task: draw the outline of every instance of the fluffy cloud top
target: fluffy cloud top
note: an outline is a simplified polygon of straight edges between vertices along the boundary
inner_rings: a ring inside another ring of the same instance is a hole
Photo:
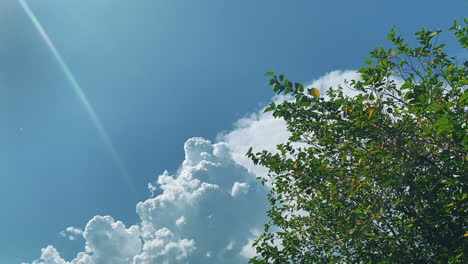
[[[233,160],[231,151],[227,144],[223,143],[212,144],[208,141],[201,138],[191,138],[185,144],[185,160],[177,174],[172,176],[165,172],[159,177],[157,182],[163,191],[159,196],[137,204],[137,212],[141,217],[142,236],[145,242],[145,246],[142,253],[135,258],[135,263],[157,263],[167,259],[172,263],[185,262],[190,255],[190,263],[239,263],[247,261],[240,253],[242,249],[249,241],[252,236],[251,230],[261,228],[266,219],[265,214],[267,209],[266,196],[266,190],[247,169]],[[158,231],[165,229],[165,237],[170,239],[171,248],[162,250],[159,236],[155,235]]]
[[[232,150],[224,143],[213,144],[209,141],[201,138],[191,138],[185,144],[185,159],[177,173],[171,175],[166,171],[158,177],[157,184],[162,193],[143,202],[137,203],[137,212],[141,220],[139,224],[127,228],[122,222],[116,221],[110,216],[96,216],[90,220],[82,234],[85,240],[85,251],[78,254],[76,258],[70,261],[64,260],[53,246],[49,246],[42,250],[41,258],[32,264],[143,264],[166,263],[246,263],[245,249],[253,237],[253,232],[262,228],[266,220],[266,212],[268,205],[266,199],[267,189],[256,180],[254,175],[233,159]],[[62,233],[78,235],[80,229],[68,228]]]

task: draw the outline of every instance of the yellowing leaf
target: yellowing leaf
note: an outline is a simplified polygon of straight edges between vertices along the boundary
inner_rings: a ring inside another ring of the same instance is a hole
[[[298,162],[296,161],[294,161],[292,165],[294,166],[292,167],[297,167],[298,166]]]
[[[334,199],[331,195],[329,198],[330,202],[331,201]]]
[[[374,108],[369,108],[369,114],[368,118],[370,119],[372,116],[375,110]]]
[[[410,223],[411,221],[412,223],[415,221],[414,217],[411,217],[410,219]]]
[[[320,191],[318,191],[316,192],[318,196],[321,196],[322,194],[322,192]]]
[[[464,200],[468,197],[468,194],[466,193],[465,192],[459,200],[463,201]]]
[[[371,166],[367,165],[366,164],[365,169],[369,169],[370,167]]]
[[[413,224],[409,224],[408,227],[411,228],[415,225]]]
[[[321,95],[319,90],[317,88],[313,88],[311,89],[312,91],[312,95],[318,98],[319,96],[320,98],[320,94]]]
[[[464,237],[468,237],[468,233],[466,233],[465,232]]]
[[[397,52],[396,50],[392,50],[391,53],[392,56],[394,56],[398,53]]]
[[[456,204],[453,202],[449,204],[448,203],[447,207],[452,207]]]
[[[361,164],[363,161],[361,157],[358,161],[358,164]],[[354,179],[353,178],[353,180],[354,180]]]

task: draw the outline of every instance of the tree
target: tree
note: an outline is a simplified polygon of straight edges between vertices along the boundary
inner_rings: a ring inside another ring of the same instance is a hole
[[[263,233],[254,243],[258,254],[249,263],[467,263],[468,220],[468,176],[466,171],[468,158],[467,116],[468,92],[468,61],[463,64],[444,53],[444,44],[436,44],[440,31],[421,30],[415,34],[419,43],[414,49],[393,29],[388,37],[393,47],[389,49],[379,47],[371,52],[365,66],[360,69],[361,80],[349,80],[346,85],[358,92],[355,96],[346,96],[343,87],[330,88],[324,98],[316,88],[307,88],[273,72],[265,73],[271,77],[269,84],[275,93],[293,96],[293,100],[277,104],[272,102],[264,111],[271,111],[275,117],[284,119],[291,134],[289,142],[277,146],[278,153],[263,151],[254,154],[251,148],[247,154],[254,162],[267,167],[270,174],[260,180],[271,185],[269,200],[272,206],[268,213],[270,220]],[[464,27],[456,23],[450,28],[464,49],[468,48],[468,19]]]

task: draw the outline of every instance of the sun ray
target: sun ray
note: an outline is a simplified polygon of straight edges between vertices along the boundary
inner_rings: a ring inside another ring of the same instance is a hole
[[[124,181],[130,187],[131,191],[135,193],[135,188],[127,170],[110,137],[106,130],[86,96],[83,90],[58,50],[39,21],[25,0],[18,0],[23,9],[43,39],[65,75],[71,87],[86,111],[111,155],[116,165],[120,171]]]

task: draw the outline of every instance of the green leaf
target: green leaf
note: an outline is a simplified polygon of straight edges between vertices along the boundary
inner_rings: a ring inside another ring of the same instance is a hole
[[[267,72],[263,75],[268,76],[274,76],[274,71],[270,71],[268,72]]]
[[[410,91],[406,93],[405,92],[404,99],[405,100],[412,99],[414,95],[415,94],[411,91]]]
[[[425,108],[425,111],[430,112],[436,112],[440,110],[440,106],[437,104],[433,103],[431,104]]]
[[[268,86],[272,86],[273,84],[277,83],[277,80],[275,78],[271,78],[269,81],[269,82]]]
[[[299,83],[295,83],[295,89],[299,92],[301,93],[304,92],[304,88],[303,84]]]
[[[265,113],[268,112],[275,110],[276,110],[276,104],[273,102],[271,102],[268,107],[267,106],[263,112]]]
[[[448,118],[444,117],[441,117],[436,121],[434,125],[437,131],[437,135],[441,134],[445,132],[451,132],[453,129],[453,125]]]
[[[412,87],[412,83],[410,82],[405,82],[400,88],[400,90],[408,89]]]
[[[387,39],[391,41],[394,41],[395,40],[396,30],[395,28],[392,28],[391,32],[388,34]]]
[[[468,104],[468,90],[465,90],[462,96],[460,97],[459,102],[461,106],[467,106]]]

